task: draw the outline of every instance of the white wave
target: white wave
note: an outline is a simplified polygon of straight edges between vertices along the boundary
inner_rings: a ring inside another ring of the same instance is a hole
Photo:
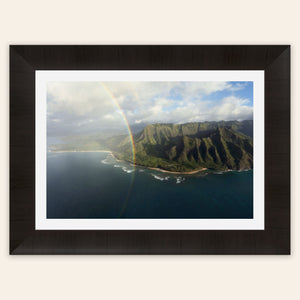
[[[176,184],[180,184],[181,182],[185,181],[185,178],[184,178],[180,176],[178,177],[176,177]]]
[[[170,177],[169,176],[165,177],[161,177],[151,173],[152,176],[156,179],[162,181],[168,180]]]
[[[116,168],[120,168],[121,166],[122,165],[117,165],[117,164],[113,166]]]
[[[115,163],[115,161],[114,157],[110,154],[108,154],[106,158],[101,161],[103,164],[111,164]]]
[[[130,170],[125,167],[122,167],[122,170],[127,173],[130,173],[134,172],[134,169],[130,169]]]

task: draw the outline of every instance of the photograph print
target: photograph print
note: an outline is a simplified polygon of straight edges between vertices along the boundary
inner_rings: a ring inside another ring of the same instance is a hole
[[[46,83],[46,142],[47,146],[46,169],[46,218],[50,220],[61,219],[235,219],[252,219],[254,214],[253,203],[253,181],[254,157],[253,152],[254,86],[253,81],[137,81],[67,81],[53,80]]]

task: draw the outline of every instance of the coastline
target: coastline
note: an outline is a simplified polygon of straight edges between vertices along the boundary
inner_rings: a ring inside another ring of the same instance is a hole
[[[202,168],[194,171],[186,172],[178,172],[168,171],[163,169],[147,167],[143,166],[141,166],[139,167],[144,167],[148,169],[159,171],[165,173],[175,174],[180,175],[190,175],[198,173],[202,171],[207,170],[207,168]],[[140,165],[135,165],[138,166]]]
[[[53,153],[77,153],[75,152],[84,153],[88,152],[91,153],[107,153],[111,154],[111,155],[116,161],[120,162],[122,160],[117,159],[112,152],[113,151],[105,150],[77,150],[79,151],[75,150],[70,150],[54,151],[48,150],[48,152]]]
[[[207,168],[202,168],[194,171],[186,172],[175,172],[162,169],[149,167],[131,163],[129,164],[135,167],[140,167],[144,168],[161,172],[165,173],[181,175],[190,175],[198,173],[202,171],[207,170]],[[91,152],[91,153],[95,152],[110,153],[116,161],[120,162],[121,160],[117,159],[113,154],[112,151],[106,150],[73,150],[51,151],[51,150],[47,152],[54,153],[65,153],[84,152]]]
[[[149,167],[131,163],[133,162],[126,162],[128,163],[132,166],[136,167],[140,167],[165,173],[181,175],[191,175],[207,170],[207,168],[203,168],[196,170],[188,172],[175,172],[162,169]],[[109,153],[115,160],[119,162],[123,161],[116,158],[112,152],[113,151],[107,150],[70,150],[54,151],[48,150],[48,152],[53,153],[69,153],[84,152],[97,153],[95,152]],[[237,170],[238,172],[247,171],[251,169],[247,169],[243,170]],[[227,172],[234,171],[229,169],[228,170],[224,170],[221,172]]]
[[[174,174],[179,175],[191,175],[196,174],[202,171],[208,170],[208,168],[203,168],[188,172],[178,172],[170,171],[158,168],[149,167],[131,163],[133,162],[124,161],[130,164],[131,166],[136,167],[141,167],[147,169],[158,171],[164,173]],[[72,150],[54,151],[48,150],[48,152],[53,153],[67,153],[84,152],[88,152],[93,153],[97,152],[108,153],[118,162],[122,162],[124,160],[120,160],[116,158],[112,151],[106,150],[82,150],[76,151],[78,150]],[[236,170],[237,172],[248,171],[252,169],[250,169],[247,169],[243,170]],[[229,170],[222,170],[222,172],[230,172],[235,170],[227,169]]]
[[[130,165],[135,167],[135,166],[144,168],[157,171],[165,173],[175,174],[180,175],[190,175],[195,174],[202,171],[207,170],[207,168],[203,168],[196,170],[188,172],[178,172],[170,171],[158,168],[154,168],[141,165],[135,164],[130,163]]]

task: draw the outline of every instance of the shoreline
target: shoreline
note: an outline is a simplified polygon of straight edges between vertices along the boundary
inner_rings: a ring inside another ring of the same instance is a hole
[[[93,153],[94,152],[107,153],[111,154],[114,159],[118,162],[122,162],[123,161],[130,164],[131,166],[135,167],[139,167],[152,170],[158,171],[164,173],[174,174],[181,175],[192,175],[198,173],[202,171],[208,170],[208,168],[202,168],[197,170],[186,172],[178,172],[170,171],[158,168],[149,167],[141,165],[135,164],[134,164],[131,162],[126,161],[117,159],[112,152],[113,151],[105,150],[78,150],[80,151],[73,150],[53,151],[52,152],[51,150],[47,152],[54,153],[64,153],[83,152],[89,152]],[[220,172],[226,172],[235,171],[230,169],[228,170],[224,170]],[[238,172],[247,171],[252,169],[247,169],[245,170],[235,170]]]
[[[135,166],[144,168],[157,171],[165,173],[181,175],[190,175],[198,173],[202,171],[207,170],[207,168],[202,168],[197,170],[186,172],[177,172],[165,170],[164,169],[148,167],[140,165],[134,164],[131,163],[132,166]]]
[[[203,171],[207,170],[207,168],[202,168],[194,171],[184,172],[179,172],[169,171],[157,168],[150,168],[149,166],[149,170],[150,169],[158,171],[165,173],[175,174],[180,175],[192,175],[200,172]]]
[[[207,168],[202,168],[194,171],[186,172],[178,172],[170,171],[162,169],[149,167],[136,164],[134,164],[131,162],[126,162],[129,163],[131,166],[136,167],[140,167],[144,168],[161,172],[166,173],[181,175],[190,175],[195,174],[202,171],[207,170]],[[120,162],[121,160],[117,159],[112,152],[113,151],[105,150],[73,150],[51,151],[51,150],[47,152],[54,153],[65,153],[84,152],[95,152],[110,153],[116,161]]]
[[[116,161],[120,162],[122,160],[117,159],[112,152],[113,151],[105,150],[65,150],[59,151],[61,150],[55,151],[51,151],[51,150],[49,151],[48,149],[48,152],[53,153],[77,153],[75,152],[83,153],[87,153],[85,152],[92,153],[107,153],[111,154],[111,155]]]

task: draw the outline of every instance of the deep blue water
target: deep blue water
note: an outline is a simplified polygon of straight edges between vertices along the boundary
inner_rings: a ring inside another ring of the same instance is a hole
[[[134,168],[126,162],[117,162],[107,153],[100,153],[79,152],[75,153],[48,153],[47,162],[47,218],[253,218],[253,170],[239,172],[235,171],[229,172],[220,172],[206,171],[193,175],[185,175],[179,176],[138,167]]]

